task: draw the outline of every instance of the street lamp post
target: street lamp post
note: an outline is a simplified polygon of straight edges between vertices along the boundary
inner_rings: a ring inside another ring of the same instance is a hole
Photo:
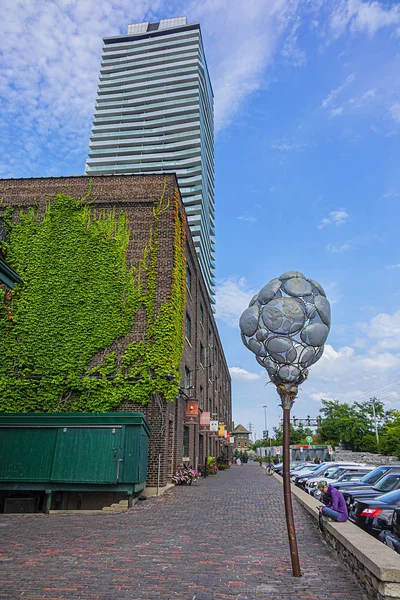
[[[271,467],[272,455],[272,441],[270,433],[267,428],[267,405],[265,405],[263,406],[264,410],[264,416],[265,426],[265,430],[267,433],[267,439],[269,439],[269,450],[270,448],[269,457],[269,464]]]
[[[290,411],[298,392],[298,386],[306,380],[309,367],[321,358],[330,327],[330,306],[323,289],[315,280],[307,279],[299,271],[289,271],[270,281],[251,301],[248,308],[244,311],[240,319],[240,325],[242,340],[246,347],[256,355],[256,359],[267,371],[270,379],[276,386],[283,412],[283,481],[285,510],[293,574],[296,578],[301,576],[293,514],[290,485]]]

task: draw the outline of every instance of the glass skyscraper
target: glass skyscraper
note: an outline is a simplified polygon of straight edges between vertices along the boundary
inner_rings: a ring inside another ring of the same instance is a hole
[[[100,76],[88,158],[84,172],[89,175],[175,172],[188,217],[188,221],[211,302],[214,303],[215,239],[214,208],[214,149],[213,94],[205,56],[199,24],[187,24],[185,16],[152,23],[145,22],[129,25],[127,35],[104,39]]]

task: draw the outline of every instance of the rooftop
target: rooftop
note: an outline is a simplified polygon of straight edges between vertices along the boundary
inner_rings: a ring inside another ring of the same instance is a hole
[[[144,22],[136,23],[128,25],[128,35],[137,35],[149,32],[154,31],[169,29],[182,26],[187,25],[187,20],[186,16],[180,16],[182,17],[177,17],[159,20],[161,21],[156,23]]]

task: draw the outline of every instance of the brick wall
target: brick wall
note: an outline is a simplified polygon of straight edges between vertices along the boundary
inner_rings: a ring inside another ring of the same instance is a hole
[[[192,328],[191,340],[186,340],[180,368],[182,389],[184,387],[185,366],[191,371],[193,384],[192,397],[200,401],[200,387],[204,395],[204,404],[200,408],[213,413],[231,429],[231,398],[230,377],[212,310],[189,230],[187,234],[186,259],[191,273],[191,290],[187,289],[186,311],[191,320]],[[127,253],[128,265],[136,265],[143,255],[143,251],[149,239],[149,231],[153,221],[152,208],[161,195],[166,177],[166,198],[172,198],[177,183],[174,174],[156,175],[97,176],[93,178],[91,197],[95,206],[104,209],[122,209],[128,214],[131,231],[131,238]],[[183,455],[184,419],[186,404],[185,395],[178,396],[174,402],[166,403],[163,397],[156,395],[146,406],[125,402],[119,407],[120,411],[144,411],[151,428],[149,451],[148,485],[157,485],[158,473],[158,456],[161,456],[160,487],[169,482],[171,474],[182,461]],[[0,197],[5,205],[27,207],[37,203],[42,212],[49,197],[61,191],[76,198],[85,196],[89,190],[90,178],[85,176],[73,177],[0,180]],[[156,309],[160,307],[167,299],[170,287],[173,262],[173,221],[172,206],[160,215],[158,244]],[[145,313],[138,312],[133,329],[124,337],[115,341],[109,350],[121,355],[130,343],[143,339],[146,331]],[[201,457],[199,425],[189,425],[189,454],[193,467],[197,459],[201,464],[208,453],[208,435],[203,437]],[[201,365],[200,344],[205,348],[209,348],[209,366]],[[213,441],[212,446],[214,456],[220,454],[223,448],[220,441]],[[92,360],[93,365],[100,361],[101,353]]]

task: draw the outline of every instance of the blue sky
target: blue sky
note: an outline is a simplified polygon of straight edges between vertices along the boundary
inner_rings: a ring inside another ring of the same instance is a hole
[[[215,94],[217,250],[217,318],[233,380],[234,419],[246,425],[250,420],[260,436],[264,421],[263,404],[268,405],[268,427],[278,424],[280,412],[277,395],[251,353],[241,344],[237,321],[252,295],[271,279],[292,268],[322,282],[333,305],[332,329],[323,359],[311,368],[308,382],[304,383],[293,411],[297,417],[318,414],[320,397],[350,401],[379,396],[388,407],[400,408],[400,262],[399,230],[400,204],[400,3],[354,0],[217,0],[189,1],[73,0],[4,0],[0,31],[3,42],[0,52],[0,177],[83,174],[94,105],[103,37],[125,32],[129,23],[186,14],[189,22],[200,21]]]

